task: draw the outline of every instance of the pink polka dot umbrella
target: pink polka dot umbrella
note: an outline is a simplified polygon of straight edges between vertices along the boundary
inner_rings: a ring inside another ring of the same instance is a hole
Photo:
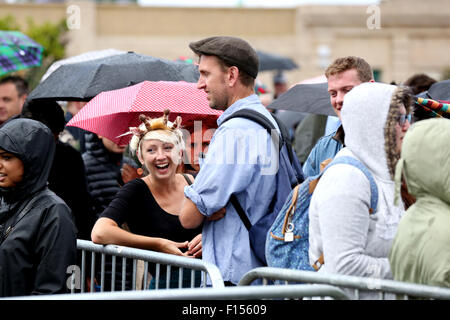
[[[66,125],[78,127],[105,137],[120,145],[125,145],[129,143],[131,135],[122,135],[129,131],[129,127],[136,127],[140,124],[139,115],[144,114],[153,118],[162,116],[164,109],[170,109],[169,121],[174,121],[177,116],[181,116],[184,122],[191,120],[200,120],[208,118],[217,118],[221,115],[222,111],[211,109],[205,92],[197,88],[196,83],[164,81],[144,81],[135,85],[120,89],[102,92],[89,101]]]

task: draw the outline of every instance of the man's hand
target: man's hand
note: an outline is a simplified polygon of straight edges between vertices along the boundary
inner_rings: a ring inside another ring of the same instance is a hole
[[[137,171],[137,169],[133,167],[128,164],[123,164],[123,166],[121,170],[122,179],[124,183],[126,183],[130,181],[140,177],[140,176]]]
[[[207,218],[207,221],[214,221],[222,219],[225,216],[226,212],[226,207],[225,207],[221,209],[212,214],[211,216]]]

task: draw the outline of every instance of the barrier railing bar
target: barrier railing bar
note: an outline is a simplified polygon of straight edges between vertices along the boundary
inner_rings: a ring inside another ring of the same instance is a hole
[[[103,292],[104,292],[105,283],[105,258],[106,260],[105,254],[101,254],[101,287],[100,291]]]
[[[132,290],[136,290],[136,284],[137,280],[136,276],[137,270],[137,260],[135,259],[133,259],[133,263],[132,278]]]
[[[126,257],[123,257],[122,260],[122,271],[121,286],[121,290],[124,291],[125,291],[125,287],[126,271],[126,267],[127,261]]]
[[[143,289],[149,289],[147,288],[148,278],[148,263],[146,260],[144,263],[144,280]]]
[[[85,291],[85,279],[86,273],[85,275],[86,257],[86,251],[84,250],[82,250],[81,271],[81,292],[84,293]]]
[[[92,294],[95,290],[94,286],[95,270],[95,252],[92,252],[91,255],[91,272],[90,287],[90,291]]]
[[[178,268],[178,288],[182,288],[183,286],[182,282],[183,272],[183,268]]]
[[[69,294],[49,295],[41,295],[18,297],[11,297],[7,300],[55,300],[139,300],[213,300],[240,299],[254,300],[284,298],[296,299],[306,297],[319,297],[323,296],[335,299],[342,299],[347,300],[350,298],[340,289],[330,285],[299,285],[260,286],[241,286],[217,288],[213,290],[209,288],[186,288],[174,290],[153,290],[116,292],[99,292],[87,294]]]
[[[191,270],[191,281],[190,288],[194,288],[195,284],[195,270]]]
[[[223,279],[219,270],[214,264],[203,261],[199,259],[192,259],[184,257],[146,250],[113,245],[103,245],[95,244],[89,241],[77,239],[77,248],[80,250],[84,250],[92,252],[91,285],[94,289],[95,267],[95,253],[97,253],[114,256],[121,256],[123,261],[122,266],[122,290],[125,290],[125,281],[126,259],[137,259],[149,262],[156,263],[156,276],[158,276],[158,265],[163,264],[167,265],[167,285],[170,286],[170,273],[171,267],[186,268],[194,270],[199,270],[204,273],[203,284],[206,288],[206,278],[209,277],[212,287],[217,288],[224,287]],[[157,287],[159,283],[159,278],[155,279]]]
[[[361,290],[376,291],[381,291],[396,294],[435,299],[450,299],[450,289],[446,288],[415,284],[383,279],[366,278],[351,276],[319,273],[311,271],[306,271],[286,269],[265,267],[256,268],[246,273],[239,282],[239,286],[247,286],[256,279],[261,278],[266,278],[274,280],[282,280],[297,281],[309,283],[327,284],[342,287],[352,288]]]
[[[111,286],[111,291],[114,291],[115,289],[116,270],[116,256],[112,256],[112,265]]]
[[[155,289],[158,290],[159,288],[160,271],[160,266],[159,262],[156,266],[155,284]]]
[[[166,289],[169,289],[170,287],[171,271],[171,265],[167,265],[166,268]]]

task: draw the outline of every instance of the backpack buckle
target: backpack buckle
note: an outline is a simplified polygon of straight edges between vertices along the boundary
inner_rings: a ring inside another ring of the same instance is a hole
[[[315,270],[316,271],[318,271],[324,263],[324,255],[322,254],[314,263],[312,266]]]

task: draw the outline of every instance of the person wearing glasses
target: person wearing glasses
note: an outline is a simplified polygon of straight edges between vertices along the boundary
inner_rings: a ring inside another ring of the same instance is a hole
[[[450,123],[448,119],[437,118],[416,122],[405,136],[400,159],[397,163],[395,181],[396,185],[401,183],[400,177],[404,177],[410,190],[417,198],[415,204],[408,209],[400,222],[389,256],[390,264],[394,280],[450,288],[450,233],[448,228],[450,224],[450,166],[448,142],[450,135]]]
[[[358,159],[371,174],[377,187],[378,201],[375,210],[371,211],[371,196],[375,188],[371,188],[368,178],[359,168],[346,164],[337,164],[329,168],[322,176],[312,196],[309,211],[309,239],[310,245],[309,254],[310,264],[319,267],[317,272],[384,279],[392,279],[388,256],[400,219],[405,211],[403,200],[398,206],[394,205],[394,171],[399,158],[404,136],[410,125],[410,111],[412,103],[412,95],[407,87],[400,87],[379,83],[362,83],[346,94],[341,111],[342,124],[345,131],[345,147],[337,153],[335,159],[344,156]],[[373,293],[360,292],[360,298],[374,299]],[[353,295],[354,291],[348,291],[348,295]],[[318,258],[323,254],[323,260]]]

